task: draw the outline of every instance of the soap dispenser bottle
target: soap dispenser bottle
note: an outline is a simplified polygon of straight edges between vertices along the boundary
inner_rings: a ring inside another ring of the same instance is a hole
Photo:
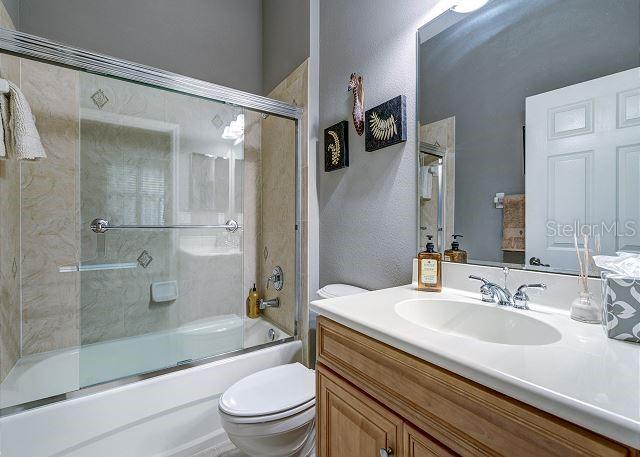
[[[247,317],[254,319],[260,316],[259,301],[259,295],[256,288],[256,285],[254,284],[252,289],[250,289],[246,302],[247,310]]]
[[[464,235],[455,234],[451,237],[453,237],[453,241],[451,244],[451,249],[446,250],[444,253],[444,260],[449,262],[458,263],[467,263],[467,251],[460,249],[460,245],[456,238],[462,238]]]
[[[440,253],[435,252],[434,245],[432,241],[432,235],[428,235],[427,237],[429,241],[426,246],[426,250],[419,253],[418,256],[418,290],[434,292],[440,292],[442,288],[441,257]]]

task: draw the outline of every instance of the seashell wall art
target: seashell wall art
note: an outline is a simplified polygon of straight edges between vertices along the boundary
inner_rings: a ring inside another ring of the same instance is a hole
[[[366,151],[374,151],[395,144],[406,141],[407,137],[406,112],[406,96],[400,95],[365,112],[365,147]]]

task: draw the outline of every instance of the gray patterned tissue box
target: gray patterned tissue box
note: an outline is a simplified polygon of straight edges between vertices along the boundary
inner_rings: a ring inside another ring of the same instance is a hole
[[[603,324],[609,338],[632,342],[636,343],[640,343],[640,279],[628,278],[615,275],[603,275],[603,294],[604,298],[603,315]]]

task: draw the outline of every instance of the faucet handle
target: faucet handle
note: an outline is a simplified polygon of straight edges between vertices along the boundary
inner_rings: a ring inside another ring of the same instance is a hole
[[[518,309],[529,309],[528,303],[529,297],[526,291],[529,289],[535,289],[546,290],[547,287],[546,284],[540,283],[536,283],[534,284],[524,284],[519,287],[513,297],[514,303],[514,307]]]
[[[470,279],[482,281],[485,285],[490,283],[491,282],[486,279],[475,275],[469,275],[468,278]]]
[[[469,275],[469,279],[478,280],[483,282],[480,288],[481,298],[482,302],[488,302],[492,303],[495,302],[495,295],[491,288],[492,283],[486,279],[478,276],[473,275]]]

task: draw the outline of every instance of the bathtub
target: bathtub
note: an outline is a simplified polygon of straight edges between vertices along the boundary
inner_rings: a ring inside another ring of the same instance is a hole
[[[121,456],[141,457],[188,456],[205,449],[225,447],[228,442],[221,425],[217,409],[217,398],[234,382],[256,371],[300,359],[301,341],[286,341],[253,351],[227,357],[215,361],[36,408],[3,417],[0,421],[0,450],[3,457]],[[25,399],[42,398],[78,388],[82,382],[91,384],[114,378],[113,374],[129,375],[132,361],[144,360],[153,370],[166,361],[197,359],[207,347],[210,356],[213,341],[219,354],[287,338],[287,334],[265,320],[244,320],[235,316],[223,316],[218,318],[195,322],[171,332],[159,332],[128,339],[95,344],[78,349],[42,354],[21,360],[3,382],[0,400],[6,405],[19,403]],[[94,358],[84,363],[83,356]]]

